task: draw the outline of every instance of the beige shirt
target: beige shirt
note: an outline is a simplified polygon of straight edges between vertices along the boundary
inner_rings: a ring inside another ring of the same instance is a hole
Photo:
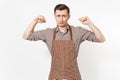
[[[99,41],[96,37],[94,33],[88,30],[81,27],[80,26],[76,27],[70,25],[71,29],[72,29],[72,33],[73,37],[74,45],[76,51],[78,54],[80,44],[84,41],[86,40],[94,42],[99,42]],[[52,42],[53,38],[53,33],[55,28],[51,29],[52,28],[48,28],[43,30],[34,31],[31,35],[27,40],[34,41],[42,40],[43,41],[47,44],[47,46],[51,53]],[[67,28],[65,33],[61,32],[57,27],[56,34],[56,40],[70,40],[70,33],[69,35],[70,31],[68,27]]]

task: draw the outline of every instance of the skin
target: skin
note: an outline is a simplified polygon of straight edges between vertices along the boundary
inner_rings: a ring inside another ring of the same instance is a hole
[[[65,32],[66,28],[68,25],[68,21],[70,17],[70,16],[67,11],[68,10],[56,10],[56,12],[54,14],[55,19],[58,26],[61,32]]]
[[[67,11],[66,9],[64,10],[56,10],[54,14],[54,17],[58,26],[60,30],[60,31],[64,33],[66,29],[66,28],[68,25],[68,21],[70,17],[70,15]],[[104,42],[105,40],[105,39],[102,33],[101,32],[92,22],[87,16],[80,18],[79,20],[82,24],[87,25],[88,25],[90,29],[94,32],[95,36],[99,39],[100,42]],[[46,21],[45,17],[40,15],[41,16],[37,16],[31,23],[28,27],[23,35],[23,38],[26,39],[34,32],[34,29],[37,23],[45,23]]]
[[[59,27],[66,27],[68,25],[68,21],[70,17],[70,16],[67,11],[68,10],[56,10],[55,14],[54,15],[56,22]]]

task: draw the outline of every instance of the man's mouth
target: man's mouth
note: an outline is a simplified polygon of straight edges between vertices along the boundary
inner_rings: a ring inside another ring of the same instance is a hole
[[[60,24],[63,24],[65,22],[60,22]]]

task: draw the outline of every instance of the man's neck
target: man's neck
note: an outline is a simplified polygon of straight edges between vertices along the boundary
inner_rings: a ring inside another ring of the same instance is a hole
[[[65,33],[66,31],[66,29],[68,25],[64,26],[58,26],[61,32]]]

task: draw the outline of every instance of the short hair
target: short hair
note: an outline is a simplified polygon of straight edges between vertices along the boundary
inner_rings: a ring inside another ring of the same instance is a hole
[[[70,10],[68,6],[64,4],[59,4],[57,5],[56,5],[54,9],[54,14],[56,11],[57,10],[65,10],[66,9],[69,15],[70,11]]]

